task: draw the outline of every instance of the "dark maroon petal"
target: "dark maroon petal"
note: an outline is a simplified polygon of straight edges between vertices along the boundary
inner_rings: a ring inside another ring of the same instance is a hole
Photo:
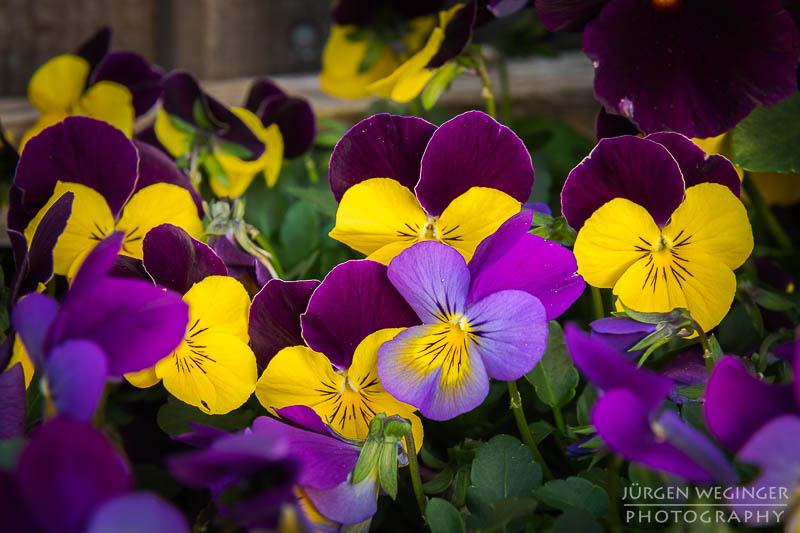
[[[137,117],[144,114],[154,105],[161,95],[162,91],[161,80],[163,75],[160,69],[155,67],[139,54],[131,51],[114,51],[105,56],[92,75],[92,84],[102,81],[110,81],[118,83],[128,88],[132,94],[134,110]]]
[[[276,84],[266,78],[257,78],[251,85],[246,99],[245,108],[257,114],[265,100],[277,96],[287,96],[285,92]]]
[[[156,284],[183,294],[187,292],[193,285],[206,277],[215,275],[226,276],[228,273],[225,265],[209,246],[193,238],[181,228],[168,224],[163,224],[150,230],[143,241],[143,266]]]
[[[118,255],[111,270],[108,272],[108,276],[116,278],[122,278],[144,280],[150,280],[150,277],[142,265],[142,261],[128,256]]]
[[[139,154],[138,180],[135,188],[134,193],[145,187],[158,183],[167,183],[177,185],[189,191],[198,209],[198,216],[202,219],[204,215],[202,205],[202,199],[187,175],[178,168],[171,157],[157,147],[143,141],[134,139],[133,142]]]
[[[448,61],[460,55],[464,50],[471,40],[473,28],[476,20],[477,6],[477,0],[470,0],[455,15],[446,26],[444,40],[440,46],[438,51],[425,67],[428,68],[437,68],[442,66]]]
[[[640,133],[637,127],[625,117],[621,115],[608,113],[602,106],[597,115],[595,123],[595,133],[597,141],[604,138],[611,137],[615,137],[625,135],[637,135]]]
[[[5,471],[0,470],[0,492],[3,496],[0,500],[0,514],[3,518],[3,525],[6,531],[17,533],[39,533],[38,527],[25,504],[24,499],[16,485],[13,474]]]
[[[23,204],[23,191],[13,182],[9,189],[9,201],[7,219],[7,224],[10,231],[14,231],[21,235],[29,222],[35,215],[29,215]],[[16,245],[15,248],[15,258],[18,263],[21,259],[21,255],[16,253]]]
[[[605,203],[615,198],[626,198],[646,209],[658,225],[663,226],[684,198],[684,182],[678,165],[664,146],[649,140],[633,136],[601,139],[595,148],[569,175],[562,190],[562,212],[570,225],[577,231],[594,212]]]
[[[3,400],[0,404],[0,440],[10,439],[23,436],[25,431],[26,409],[26,398],[24,373],[21,363],[17,363],[11,368],[0,374],[0,396]]]
[[[22,201],[28,222],[51,196],[57,181],[78,183],[94,189],[104,197],[114,215],[118,215],[133,191],[137,180],[138,154],[132,142],[120,131],[105,122],[81,116],[70,116],[63,121],[44,130],[28,142],[20,159],[14,183],[23,191]]]
[[[736,450],[765,423],[776,416],[797,412],[792,387],[788,385],[775,385],[766,383],[751,375],[735,357],[725,357],[715,366],[707,384],[705,398],[705,417],[710,433],[729,449]]]
[[[778,0],[709,0],[702,2],[674,2],[671,8],[658,8],[657,3],[634,0],[613,0],[586,26],[583,36],[583,48],[595,66],[595,94],[609,112],[622,114],[629,118],[644,132],[676,131],[691,137],[712,137],[729,130],[759,104],[773,105],[791,96],[797,89],[797,58],[800,36],[790,15],[781,6]]]
[[[280,130],[284,143],[284,157],[291,159],[301,155],[312,147],[316,133],[314,113],[308,101],[301,98],[282,96],[275,96],[264,100],[258,114],[264,125],[277,124]]]
[[[535,0],[535,8],[542,23],[552,31],[564,30],[569,31],[580,31],[586,23],[597,15],[608,0]]]
[[[91,37],[80,45],[74,54],[82,57],[88,61],[90,65],[90,72],[96,68],[109,51],[110,47],[111,29],[107,26],[103,26]]]
[[[57,417],[43,425],[28,444],[20,456],[17,473],[17,484],[35,520],[45,532],[74,533],[83,533],[91,514],[105,501],[132,489],[133,481],[129,468],[114,451],[109,441],[100,433],[89,426],[63,417]]]
[[[728,187],[738,198],[741,188],[741,182],[732,163],[721,155],[708,155],[698,146],[688,138],[678,133],[666,132],[662,132],[648,135],[646,139],[656,142],[666,147],[677,162],[683,176],[686,188],[702,183],[716,183]]]
[[[344,369],[349,367],[355,349],[362,340],[370,334],[381,329],[413,326],[420,323],[418,317],[392,285],[387,276],[387,267],[377,262],[365,260],[351,260],[336,267],[329,273],[312,295],[305,314],[301,318],[302,335],[309,347],[326,355],[334,366]]]
[[[301,335],[300,316],[305,312],[312,294],[318,285],[319,281],[286,281],[272,278],[253,299],[249,313],[249,327],[250,343],[260,367],[265,368],[274,355],[286,347],[306,344]]]
[[[415,190],[420,203],[430,215],[437,216],[456,198],[472,187],[490,187],[504,192],[521,202],[528,201],[534,181],[534,171],[529,153],[520,138],[508,128],[500,124],[488,115],[479,111],[469,111],[442,124],[431,137],[422,159],[420,178]]]
[[[377,114],[356,124],[339,140],[332,154],[329,169],[329,182],[335,198],[340,201],[345,191],[350,187],[360,182],[374,178],[390,178],[413,190],[420,178],[420,162],[430,139],[437,127],[418,117],[407,117],[385,114]]]

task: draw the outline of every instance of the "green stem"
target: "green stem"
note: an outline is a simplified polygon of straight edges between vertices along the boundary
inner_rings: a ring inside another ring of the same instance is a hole
[[[416,500],[424,521],[426,509],[426,502],[420,476],[415,444],[412,431],[408,431],[405,436],[405,441],[407,453],[409,460],[409,471]]]
[[[596,319],[602,319],[605,315],[604,306],[603,302],[602,295],[599,288],[591,286],[591,293],[593,309]]]
[[[482,54],[473,50],[469,50],[469,55],[477,63],[477,72],[483,85],[482,96],[485,100],[487,113],[493,118],[497,118],[496,104],[491,80],[486,67]]]
[[[319,175],[314,161],[310,151],[305,154],[304,159],[305,166],[311,183],[319,183]]]
[[[270,254],[271,258],[270,262],[275,271],[275,277],[282,280],[285,276],[284,271],[273,249],[265,237],[259,232],[254,234],[254,238],[259,247],[266,251]]]
[[[703,350],[703,356],[705,360],[707,373],[710,375],[713,369],[714,363],[712,353],[712,351],[709,340],[703,329],[692,317],[688,317],[688,319],[697,333]]]
[[[561,434],[566,436],[566,428],[561,409],[560,407],[553,407],[553,412],[557,428]]]
[[[523,441],[530,449],[533,454],[535,459],[540,464],[545,479],[550,481],[553,477],[533,437],[524,414],[521,397],[515,381],[506,381],[510,398],[510,406],[513,412],[517,426]]]
[[[753,181],[750,173],[745,172],[742,185],[758,215],[775,242],[783,249],[789,251],[793,248],[791,239],[785,231],[771,209],[764,200],[760,192]]]
[[[616,455],[612,455],[608,470],[608,486],[607,484],[609,498],[608,525],[611,533],[618,533],[622,531],[622,526],[620,518],[620,513],[619,482],[619,471],[621,463],[621,459]]]
[[[189,175],[190,181],[197,191],[198,189],[199,191],[202,180],[202,176],[199,171],[199,162],[200,148],[197,144],[193,144],[191,150],[189,165]]]

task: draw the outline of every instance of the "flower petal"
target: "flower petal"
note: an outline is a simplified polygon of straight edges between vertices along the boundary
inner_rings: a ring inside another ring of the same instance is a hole
[[[617,198],[627,199],[645,209],[659,226],[665,225],[672,213],[682,201],[684,193],[684,182],[679,166],[666,147],[654,141],[633,136],[601,139],[590,155],[571,171],[563,187],[561,196],[563,213],[570,225],[578,232],[584,224],[601,206]]]
[[[528,201],[534,181],[534,173],[530,156],[521,139],[512,131],[481,111],[471,111],[460,115],[442,124],[431,137],[422,159],[420,178],[415,190],[420,202],[429,215],[439,216],[451,202],[472,187],[488,187],[504,192],[520,202]]]
[[[445,19],[444,28],[444,38],[435,55],[425,67],[431,69],[441,67],[448,61],[459,56],[470,42],[476,21],[477,9],[477,0],[470,0],[447,12],[440,13],[440,19]]]
[[[535,8],[538,16],[544,26],[552,31],[580,31],[585,23],[596,16],[607,0],[535,0]]]
[[[59,305],[57,301],[48,295],[37,293],[31,293],[18,301],[11,313],[11,322],[27,352],[33,361],[36,367],[41,368],[44,363],[47,336],[49,329],[59,312]]]
[[[0,440],[19,438],[23,437],[25,432],[26,410],[26,383],[22,364],[12,364],[12,366],[0,374],[0,396],[4,399],[0,407]]]
[[[104,121],[122,132],[128,137],[133,137],[134,113],[131,93],[125,86],[109,81],[103,81],[93,85],[86,90],[74,109],[74,113]]]
[[[322,490],[306,487],[305,494],[323,516],[329,519],[342,524],[358,524],[372,517],[377,510],[377,499],[379,487],[376,471],[373,475],[369,475],[359,483],[353,484],[348,480],[344,481],[336,487],[328,490]]]
[[[249,294],[240,282],[227,276],[208,276],[192,286],[190,290],[186,292],[183,299],[189,306],[189,326],[187,332],[187,339],[203,334],[206,330],[231,335],[247,343],[249,340],[247,323],[250,304]]]
[[[301,318],[302,335],[309,347],[327,356],[333,365],[341,369],[349,367],[356,348],[366,336],[378,330],[393,327],[404,327],[419,323],[418,317],[388,280],[385,266],[372,261],[349,261],[335,267],[317,288],[310,299],[306,312]]]
[[[375,178],[390,178],[412,191],[420,179],[420,163],[426,146],[437,127],[422,119],[384,114],[377,114],[358,123],[345,134],[337,144],[331,156],[329,171],[329,182],[336,201],[341,201],[344,194],[349,188],[358,183]]]
[[[187,533],[191,531],[187,520],[181,511],[172,504],[153,493],[143,492],[135,492],[116,497],[106,502],[94,512],[88,525],[86,533],[118,533],[122,531],[146,531],[152,533]]]
[[[308,101],[302,98],[284,96],[274,96],[265,100],[258,110],[257,114],[264,125],[277,124],[284,142],[284,157],[291,159],[298,157],[306,152],[312,147],[316,133],[315,118],[312,108]]]
[[[68,54],[63,54],[50,59],[36,70],[29,81],[28,90],[28,97],[32,105],[43,113],[50,111],[68,111],[79,99],[86,85],[90,67],[89,62],[79,56]]]
[[[88,423],[92,418],[105,385],[108,372],[108,366],[106,355],[98,345],[90,341],[80,340],[69,340],[53,348],[50,353],[45,368],[49,387],[57,412],[71,417],[81,422]]]
[[[274,279],[269,281],[253,299],[249,313],[249,333],[252,347],[260,367],[266,368],[272,357],[285,347],[305,345],[301,333],[300,316],[304,313],[313,292],[320,283],[316,281],[286,281]]]
[[[132,94],[132,103],[137,117],[144,114],[154,105],[161,95],[162,91],[161,81],[162,77],[161,71],[152,65],[138,53],[130,51],[114,51],[107,54],[92,75],[92,82],[109,81],[115,82],[127,88]]]
[[[201,197],[195,189],[187,175],[177,167],[173,160],[161,150],[152,145],[134,138],[133,142],[139,155],[139,174],[134,193],[156,183],[168,183],[179,186],[190,192],[198,210],[198,216],[202,218],[204,216]]]

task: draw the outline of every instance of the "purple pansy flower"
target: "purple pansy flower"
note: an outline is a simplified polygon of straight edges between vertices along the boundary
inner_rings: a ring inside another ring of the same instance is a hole
[[[315,136],[315,117],[310,104],[306,99],[287,95],[283,90],[270,80],[266,78],[259,78],[252,83],[246,99],[245,108],[255,113],[265,127],[276,123],[280,130],[284,145],[284,157],[290,159],[298,157],[308,151],[313,144]]]
[[[152,493],[132,492],[133,480],[129,467],[115,451],[106,437],[89,426],[64,417],[57,417],[43,424],[23,450],[14,473],[0,472],[0,507],[5,531],[33,533],[101,533],[107,531],[135,530],[156,533],[188,533],[190,529],[186,518],[172,505]]]
[[[675,0],[643,1],[635,0],[536,0],[536,7],[542,22],[551,30],[579,28],[588,21],[583,31],[583,49],[595,67],[594,93],[608,112],[626,116],[645,132],[672,130],[693,137],[712,137],[728,131],[759,105],[773,105],[791,96],[797,89],[797,58],[800,35],[791,17],[778,0],[709,0],[698,2]]]
[[[709,482],[714,480],[731,485],[737,481],[736,473],[723,455],[701,432],[685,423],[675,412],[660,408],[675,385],[669,378],[637,367],[602,341],[588,336],[571,323],[565,327],[565,342],[576,366],[602,393],[596,402],[591,414],[591,420],[597,432],[610,449],[628,459],[659,470],[663,470],[695,482]]]
[[[173,350],[183,338],[188,320],[187,307],[176,294],[158,289],[148,282],[107,277],[125,236],[118,232],[102,240],[88,255],[61,304],[47,295],[34,293],[21,299],[12,311],[12,323],[34,364],[46,377],[51,399],[56,409],[80,420],[89,420],[93,414],[107,377],[120,378],[124,373],[137,371],[152,365]]]
[[[440,420],[449,419],[477,407],[488,394],[489,377],[514,381],[532,369],[545,352],[548,320],[555,318],[565,311],[583,291],[584,281],[575,272],[577,265],[570,251],[555,243],[527,233],[533,212],[525,211],[508,220],[497,232],[481,242],[468,266],[458,251],[437,242],[421,242],[403,252],[391,262],[388,271],[388,278],[417,314],[423,324],[405,329],[379,349],[378,373],[388,392],[401,401],[416,406],[425,417]]]

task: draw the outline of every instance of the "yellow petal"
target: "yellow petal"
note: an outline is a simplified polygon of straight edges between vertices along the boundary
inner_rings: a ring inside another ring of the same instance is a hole
[[[638,260],[649,255],[649,250],[660,238],[660,231],[650,215],[644,208],[626,199],[615,198],[597,209],[578,232],[574,248],[579,274],[583,276],[587,283],[596,287],[608,288],[613,287],[625,271]]]
[[[727,133],[724,133],[715,137],[706,138],[704,139],[694,138],[691,140],[709,155],[721,155],[732,161],[731,138]],[[741,181],[743,178],[743,169],[734,163],[734,167]]]
[[[19,338],[19,335],[15,335],[12,351],[12,355],[6,368],[8,370],[18,363],[22,365],[24,376],[26,391],[29,386],[34,374],[34,366],[23,344]]]
[[[77,183],[57,181],[53,195],[25,229],[24,234],[30,244],[37,227],[48,210],[65,192],[72,192],[74,196],[71,214],[64,231],[59,238],[54,249],[54,273],[62,275],[68,275],[74,264],[81,259],[93,248],[96,243],[114,230],[114,218],[103,196],[93,189]]]
[[[190,147],[190,137],[182,132],[172,124],[170,117],[163,109],[159,109],[157,113],[154,128],[155,133],[158,140],[167,151],[175,158],[181,157],[189,151]]]
[[[134,386],[138,388],[147,388],[156,385],[160,380],[155,371],[155,366],[135,372],[124,374],[125,379]]]
[[[790,173],[786,174],[776,173],[752,173],[752,179],[754,184],[767,204],[785,207],[793,205],[800,202],[800,173]]]
[[[155,371],[167,390],[178,399],[186,403],[197,407],[208,414],[225,414],[243,405],[254,391],[257,377],[257,368],[255,355],[245,342],[235,336],[210,329],[193,337],[187,337],[173,353],[156,364]]]
[[[40,133],[45,129],[59,122],[68,116],[67,112],[57,111],[49,111],[51,112],[44,113],[39,117],[33,126],[24,133],[20,141],[19,149],[20,153],[23,151],[25,146],[30,139]]]
[[[422,422],[415,413],[417,408],[394,399],[383,387],[377,373],[378,350],[386,342],[392,339],[405,328],[390,328],[377,331],[367,336],[357,347],[354,353],[351,365],[347,372],[347,378],[356,387],[362,398],[363,404],[376,414],[384,412],[387,416],[398,415],[411,421],[415,446],[419,452],[424,437]],[[358,432],[363,431],[363,436],[357,438],[365,438],[368,431],[369,419],[364,427],[359,427]]]
[[[79,101],[72,114],[86,116],[107,122],[121,131],[128,137],[132,137],[135,113],[132,102],[132,95],[129,89],[122,85],[111,81],[101,81],[89,87]]]
[[[138,259],[142,259],[142,241],[149,230],[164,223],[169,223],[182,228],[193,237],[197,239],[201,238],[203,231],[202,223],[198,215],[197,208],[189,192],[185,189],[176,185],[165,183],[156,183],[140,190],[133,195],[127,203],[117,224],[117,228],[125,232],[126,236],[120,253]]]
[[[521,203],[507,194],[495,189],[483,187],[472,187],[468,191],[454,199],[443,212],[435,224],[436,228],[435,234],[438,240],[455,248],[469,261],[478,245],[482,240],[493,233],[509,218],[520,211]]]
[[[84,58],[70,54],[64,54],[52,58],[35,71],[29,82],[28,89],[28,97],[33,106],[43,113],[54,111],[66,113],[70,112],[72,106],[76,104],[84,90],[91,66]]]
[[[348,39],[348,35],[357,30],[357,26],[348,26],[332,25],[330,34],[323,51],[320,79],[320,87],[326,93],[342,98],[360,98],[368,95],[367,85],[389,74],[397,67],[399,63],[389,46],[385,46],[377,59],[367,71],[359,73],[360,67],[370,45],[365,41],[352,41]]]
[[[336,216],[336,223],[329,236],[365,254],[369,255],[389,244],[400,242],[412,244],[418,241],[427,224],[427,216],[412,192],[395,180],[384,178],[373,178],[354,185],[345,192],[339,205]]]
[[[242,284],[234,278],[227,276],[208,276],[191,287],[182,298],[189,305],[189,320],[187,332],[187,339],[191,339],[208,331],[226,334],[237,338],[245,343],[249,342],[248,325],[248,319],[250,300],[248,293]]]
[[[246,125],[265,145],[265,152],[256,161],[245,161],[232,155],[216,151],[215,155],[228,177],[230,185],[225,185],[211,178],[210,185],[212,190],[216,196],[235,198],[243,194],[257,174],[263,171],[268,186],[273,187],[277,181],[283,160],[284,143],[277,123],[265,128],[259,118],[249,110],[239,107],[232,107],[231,111],[239,117]]]

